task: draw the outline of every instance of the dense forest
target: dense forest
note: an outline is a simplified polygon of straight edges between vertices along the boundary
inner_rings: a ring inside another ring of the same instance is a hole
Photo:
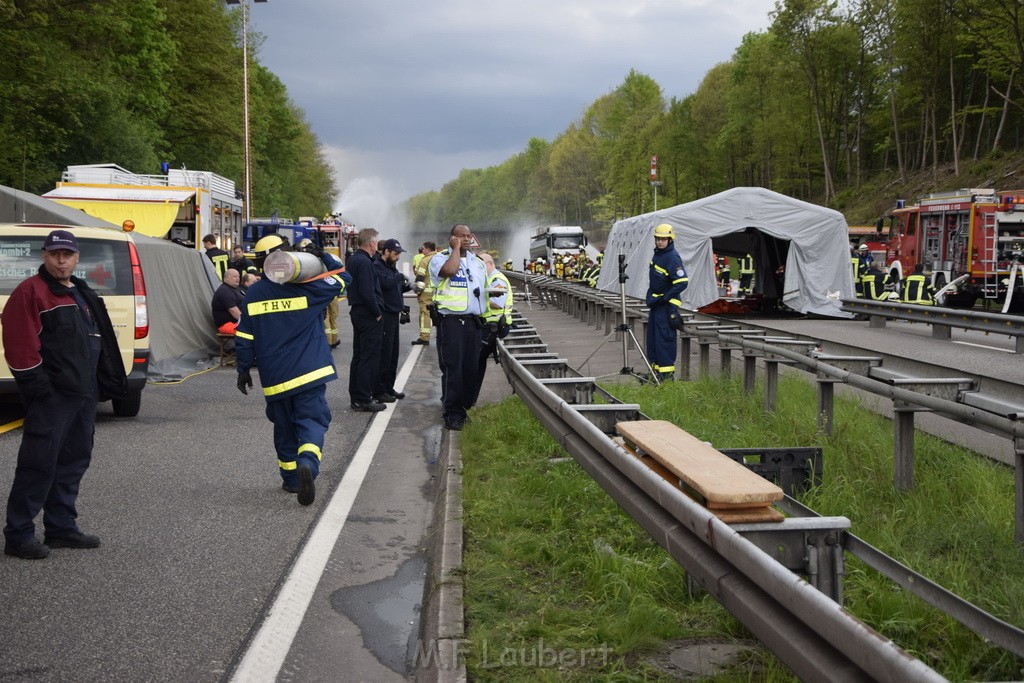
[[[244,175],[242,20],[239,9],[229,9],[223,0],[0,0],[0,184],[40,194],[53,188],[66,165],[113,162],[137,173],[159,173],[161,161],[174,168],[212,171],[231,179],[241,188]],[[282,82],[252,57],[249,70],[253,204],[253,215],[325,215],[332,210],[336,193],[333,172],[301,110],[292,103]]]
[[[730,60],[712,67],[693,94],[667,100],[660,86],[648,76],[632,70],[617,88],[596,100],[554,140],[531,139],[524,151],[491,168],[466,170],[439,191],[417,195],[405,203],[411,226],[436,230],[458,222],[493,229],[533,223],[582,225],[597,232],[619,218],[654,210],[653,189],[648,180],[651,156],[659,156],[658,208],[697,199],[736,186],[761,186],[795,197],[849,211],[868,183],[877,188],[905,185],[912,176],[921,191],[957,189],[975,181],[961,170],[1018,156],[1024,144],[1024,4],[1017,0],[778,0],[767,31],[746,35]]]

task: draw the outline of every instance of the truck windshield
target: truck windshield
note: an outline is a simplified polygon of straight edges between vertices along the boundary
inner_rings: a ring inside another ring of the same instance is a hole
[[[571,236],[556,236],[553,241],[553,248],[560,249],[579,249],[582,239],[580,235],[573,235]]]

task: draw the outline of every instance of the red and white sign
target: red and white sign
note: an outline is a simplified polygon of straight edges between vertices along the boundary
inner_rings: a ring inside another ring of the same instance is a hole
[[[651,181],[657,180],[657,166],[658,156],[651,156],[651,164],[650,177]]]

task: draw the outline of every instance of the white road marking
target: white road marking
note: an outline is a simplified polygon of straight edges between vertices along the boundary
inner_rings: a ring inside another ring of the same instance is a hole
[[[966,345],[1009,353],[1014,353],[1014,350],[1001,348],[985,345],[963,341],[953,341],[953,343]]]
[[[324,510],[261,625],[232,676],[231,680],[239,683],[274,682],[287,656],[323,572],[367,473],[373,456],[398,405],[396,401],[392,408],[375,414],[369,428],[343,478]],[[420,354],[421,346],[412,349],[396,379],[395,391],[402,391]]]

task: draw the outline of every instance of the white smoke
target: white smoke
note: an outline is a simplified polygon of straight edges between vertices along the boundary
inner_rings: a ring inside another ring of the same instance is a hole
[[[407,249],[410,245],[406,244],[410,237],[405,214],[395,193],[383,180],[377,177],[365,177],[353,179],[343,191],[337,205],[336,213],[340,213],[341,219],[355,225],[359,228],[374,228],[380,233],[381,240],[393,238],[399,239]]]

